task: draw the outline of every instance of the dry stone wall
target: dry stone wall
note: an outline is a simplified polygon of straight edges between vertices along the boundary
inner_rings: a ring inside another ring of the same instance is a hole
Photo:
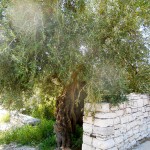
[[[138,141],[150,136],[150,97],[147,95],[136,94],[132,93],[132,94],[128,95],[128,101],[123,103],[118,106],[111,106],[109,103],[105,103],[97,104],[93,106],[89,103],[88,102],[85,106],[85,110],[89,110],[88,116],[84,118],[83,128],[84,132],[83,137],[83,141],[82,150],[126,150],[131,148],[135,145],[136,145]],[[94,118],[92,114],[94,110],[95,112]]]

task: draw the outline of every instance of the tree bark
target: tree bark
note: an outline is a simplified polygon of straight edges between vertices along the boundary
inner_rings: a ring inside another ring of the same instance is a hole
[[[83,114],[84,100],[86,96],[85,92],[83,90],[85,83],[83,82],[77,83],[79,82],[74,82],[68,86],[62,93],[60,97],[58,97],[56,105],[57,110],[56,111],[56,125],[55,123],[54,128],[56,135],[57,145],[58,149],[65,149],[70,147],[71,145],[71,138],[70,140],[71,133],[74,133],[76,128],[76,125],[77,123],[82,124],[83,122]]]

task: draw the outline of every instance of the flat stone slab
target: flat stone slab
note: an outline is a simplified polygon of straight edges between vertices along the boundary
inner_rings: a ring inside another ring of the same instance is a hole
[[[14,112],[11,112],[11,119],[12,117],[11,122],[18,122],[25,125],[26,124],[35,126],[33,125],[35,125],[39,123],[40,123],[40,119],[34,118],[30,116],[18,113]]]
[[[5,109],[0,105],[0,131],[5,131],[11,129],[12,129],[23,126],[24,125],[33,125],[33,126],[39,123],[40,123],[40,119],[35,118],[27,115],[22,114],[16,111],[9,111]],[[5,115],[9,114],[10,114],[10,121],[8,122],[1,122],[1,120]]]

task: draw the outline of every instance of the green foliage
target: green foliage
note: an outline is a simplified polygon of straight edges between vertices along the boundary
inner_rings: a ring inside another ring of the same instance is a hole
[[[16,93],[21,96],[20,101],[23,100],[22,94],[26,95],[34,93],[34,89],[36,85],[40,85],[40,89],[46,94],[52,97],[58,97],[63,89],[73,81],[72,74],[81,68],[77,76],[78,81],[85,81],[86,85],[84,89],[87,94],[88,100],[92,102],[97,102],[101,101],[103,97],[107,97],[109,102],[116,103],[123,100],[118,100],[124,95],[130,92],[137,92],[144,93],[150,91],[149,82],[150,84],[149,76],[150,72],[148,59],[149,55],[149,47],[144,43],[148,43],[141,30],[141,27],[145,28],[149,28],[149,10],[150,2],[147,0],[143,2],[135,0],[131,1],[115,1],[105,0],[103,1],[93,0],[87,3],[86,1],[64,1],[64,5],[57,1],[41,1],[35,0],[29,1],[27,0],[23,3],[19,1],[15,1],[11,2],[4,0],[2,4],[1,2],[0,12],[6,12],[5,17],[2,17],[2,28],[5,33],[6,39],[3,43],[0,50],[0,57],[2,58],[0,61],[0,87],[1,91],[5,90],[8,93]],[[44,108],[38,105],[35,107],[39,110],[33,114],[37,115],[48,107],[47,102],[44,102]],[[109,98],[111,94],[114,98]]]
[[[24,145],[27,144],[33,145],[38,144],[38,143],[43,141],[45,139],[51,136],[53,136],[54,132],[53,134],[53,126],[54,122],[50,120],[51,121],[42,120],[42,121],[39,125],[35,126],[33,126],[27,125],[17,129],[11,131],[7,131],[4,133],[2,134],[4,135],[0,137],[3,139],[0,139],[1,143],[5,143],[7,144],[13,142],[19,143]]]
[[[56,136],[54,135],[51,136],[42,141],[39,145],[39,149],[42,150],[54,150],[56,146]]]

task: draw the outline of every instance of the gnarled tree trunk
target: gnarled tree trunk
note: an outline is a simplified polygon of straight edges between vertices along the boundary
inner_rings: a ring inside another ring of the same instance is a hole
[[[71,133],[75,132],[76,126],[77,123],[82,124],[83,120],[83,114],[84,100],[86,96],[85,91],[84,93],[83,88],[85,84],[84,82],[75,82],[71,84],[62,92],[61,96],[57,99],[57,101],[56,108],[57,106],[56,115],[56,123],[54,127],[55,133],[56,133],[57,143],[58,149],[63,149],[68,148],[71,146],[71,142],[70,137]]]

